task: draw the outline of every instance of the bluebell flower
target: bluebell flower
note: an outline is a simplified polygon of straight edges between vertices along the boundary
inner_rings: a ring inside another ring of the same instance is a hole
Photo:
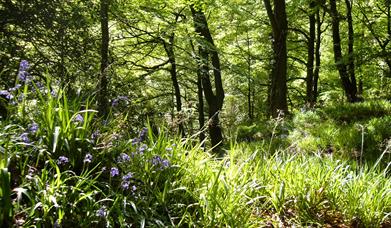
[[[154,156],[152,159],[152,164],[155,166],[159,165],[161,161],[162,160],[160,156]]]
[[[74,119],[74,123],[75,122],[83,123],[84,121],[84,119],[82,115],[81,114],[77,114]]]
[[[93,132],[91,136],[91,138],[95,143],[95,140],[100,136],[100,132],[101,131],[97,130]]]
[[[125,190],[127,190],[129,188],[130,182],[128,181],[122,181],[121,184],[121,188]]]
[[[172,152],[173,148],[169,147],[165,149],[167,150],[166,151],[170,152],[171,150]]]
[[[101,207],[98,211],[97,209],[96,216],[99,217],[103,218],[107,216],[107,212],[105,207]]]
[[[151,163],[152,161],[152,165],[156,167],[157,169],[162,170],[169,167],[170,165],[169,161],[167,159],[163,159],[158,155],[157,155],[153,157]]]
[[[91,154],[89,153],[87,154],[86,155],[83,161],[85,163],[91,163],[92,162],[92,158],[93,158]]]
[[[162,160],[161,164],[162,168],[168,168],[170,165],[169,161],[167,159],[163,159],[165,160]]]
[[[57,164],[60,165],[64,165],[68,163],[69,161],[69,159],[68,158],[64,156],[60,156],[57,161]]]
[[[4,97],[6,99],[11,100],[13,97],[13,95],[9,92],[6,90],[0,90],[0,96]]]
[[[38,131],[39,127],[37,123],[33,122],[30,126],[28,130],[30,133],[36,133]]]
[[[18,79],[23,82],[27,81],[29,78],[29,73],[25,71],[19,71],[18,75]]]
[[[119,162],[126,162],[130,161],[130,159],[129,155],[125,153],[121,153],[118,159]]]
[[[45,87],[44,88],[44,84],[38,81],[36,84],[37,88],[42,91]]]
[[[20,63],[18,75],[18,79],[21,81],[25,82],[25,81],[29,80],[29,73],[27,71],[29,67],[29,64],[27,60],[22,60]]]
[[[57,97],[57,92],[53,90],[52,89],[50,93],[52,97]]]
[[[133,146],[139,143],[139,139],[137,138],[133,138],[132,141],[132,146]]]
[[[22,60],[20,63],[19,71],[24,71],[28,70],[30,66],[27,60]]]
[[[28,133],[23,133],[20,135],[20,139],[25,143],[30,143],[30,140],[28,136]]]
[[[112,167],[110,171],[110,175],[113,177],[119,175],[119,171],[118,168],[114,167]]]
[[[148,150],[148,146],[145,144],[141,145],[138,149],[139,153],[142,154],[144,153],[147,148]]]
[[[124,181],[128,181],[133,177],[133,173],[129,172],[129,173],[123,176],[122,179]]]
[[[140,132],[139,137],[139,141],[142,142],[146,140],[148,132],[148,130],[145,126]]]

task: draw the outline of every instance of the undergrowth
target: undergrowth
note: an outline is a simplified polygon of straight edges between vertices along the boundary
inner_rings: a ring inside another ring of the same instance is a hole
[[[359,160],[345,160],[333,153],[324,153],[316,148],[327,147],[330,142],[335,143],[329,147],[344,149],[344,140],[357,139],[360,143],[360,129],[351,132],[340,129],[329,120],[323,121],[322,116],[311,112],[299,115],[291,122],[280,119],[268,123],[269,129],[252,136],[248,140],[259,138],[256,142],[233,143],[229,146],[225,157],[216,159],[195,142],[196,136],[183,139],[169,134],[164,127],[154,131],[149,128],[143,128],[137,133],[124,125],[125,115],[112,115],[105,119],[98,118],[92,108],[93,98],[80,99],[67,97],[63,90],[50,91],[56,87],[47,82],[47,87],[37,88],[38,81],[31,81],[13,90],[15,98],[22,94],[22,98],[9,105],[10,117],[0,121],[0,187],[1,205],[0,224],[4,227],[73,227],[200,227],[325,226],[337,226],[357,224],[367,227],[391,224],[391,182],[389,178],[388,146],[373,165]],[[387,116],[371,120],[362,128],[365,134],[370,132],[374,141],[378,142],[389,134],[383,123],[388,122]],[[334,141],[340,136],[342,141]],[[306,154],[300,152],[307,148]],[[253,126],[246,130],[252,131]]]

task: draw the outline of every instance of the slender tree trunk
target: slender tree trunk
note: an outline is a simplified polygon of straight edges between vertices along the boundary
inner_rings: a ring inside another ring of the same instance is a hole
[[[108,97],[107,84],[108,86],[107,72],[109,64],[108,60],[109,44],[109,37],[108,18],[109,0],[100,0],[100,10],[101,32],[101,59],[100,76],[100,80],[98,98],[98,110],[100,115],[104,116],[108,114]]]
[[[224,92],[222,84],[220,62],[217,50],[214,44],[214,42],[209,30],[206,18],[203,12],[191,6],[192,16],[193,14],[194,25],[196,33],[200,35],[201,39],[198,41],[199,51],[199,67],[203,90],[208,106],[208,114],[209,118],[208,127],[214,153],[221,153],[220,147],[223,141],[222,131],[220,126],[219,115],[223,105],[224,97]],[[214,82],[215,91],[214,93],[209,73],[209,66],[210,62],[213,68]]]
[[[354,50],[354,30],[353,25],[352,10],[353,0],[345,0],[346,5],[347,9],[347,13],[348,31],[348,63],[347,68],[350,80],[352,85],[351,88],[353,93],[357,94],[357,84],[355,75]],[[356,97],[356,101],[359,101],[358,97]]]
[[[306,89],[306,94],[307,104],[308,104],[312,107],[314,104],[314,58],[315,53],[316,25],[316,19],[315,17],[316,13],[314,10],[315,6],[316,6],[314,1],[311,1],[310,5],[309,26],[308,46],[307,53],[307,68]]]
[[[199,70],[197,74],[197,85],[198,103],[198,117],[200,133],[199,137],[201,145],[201,147],[205,147],[204,143],[205,139],[205,135],[204,130],[205,123],[204,106],[204,102],[202,84],[202,78],[200,70]]]
[[[175,35],[176,34],[172,33],[169,38],[169,42],[163,41],[164,48],[168,57],[169,61],[171,65],[170,72],[172,84],[173,84],[176,103],[176,109],[178,113],[181,113],[182,107],[181,96],[180,89],[177,77],[177,67],[174,49],[174,45]],[[179,127],[179,133],[183,136],[185,136],[184,127],[181,119],[180,118]]]
[[[345,63],[342,55],[341,42],[339,24],[340,19],[338,13],[336,5],[336,0],[330,0],[330,13],[332,20],[332,31],[333,41],[334,57],[335,63],[339,73],[343,88],[349,102],[357,102],[357,90],[356,81],[354,77],[353,79],[351,74],[350,76],[348,70],[346,63]],[[354,53],[348,53],[353,54]]]
[[[268,16],[272,26],[273,36],[274,41],[273,44],[274,58],[274,62],[272,70],[272,75],[270,91],[270,109],[272,117],[277,117],[281,110],[284,114],[288,113],[287,96],[287,49],[286,45],[287,31],[287,18],[285,8],[285,0],[274,0],[274,10],[271,5],[270,0],[264,0],[265,7],[267,11]]]
[[[316,27],[317,32],[316,36],[315,55],[315,67],[314,74],[313,93],[313,99],[311,102],[312,104],[316,104],[317,100],[318,92],[318,87],[319,75],[321,60],[320,50],[321,44],[321,38],[322,30],[321,28],[322,24],[320,16],[320,12],[321,11],[317,10],[316,15],[316,21],[317,29]]]
[[[198,107],[198,115],[199,127],[200,135],[199,133],[199,138],[201,145],[202,148],[205,148],[204,139],[205,141],[205,137],[204,128],[205,124],[204,105],[203,91],[202,84],[202,80],[200,64],[200,59],[198,55],[197,58],[197,63],[199,67],[198,66],[197,73],[197,88],[198,104],[197,109]],[[195,53],[196,52],[195,49],[194,45],[191,39],[190,40],[190,46],[192,47],[192,51]]]
[[[250,121],[252,121],[254,117],[253,113],[253,109],[252,94],[253,94],[252,89],[252,84],[253,84],[251,75],[252,73],[251,64],[250,45],[250,41],[249,36],[247,31],[247,50],[248,54],[247,58],[248,76],[248,89],[247,93],[248,107],[248,116]]]

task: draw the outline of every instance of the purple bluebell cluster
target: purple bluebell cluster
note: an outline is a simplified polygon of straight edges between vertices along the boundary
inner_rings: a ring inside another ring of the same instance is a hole
[[[68,163],[69,161],[69,159],[68,158],[64,156],[60,156],[57,160],[57,164],[60,165],[64,165]]]
[[[34,134],[35,133],[39,130],[39,125],[37,123],[33,122],[33,124],[32,122],[28,129],[29,132]]]
[[[121,187],[124,191],[125,190],[129,189],[130,183],[129,181],[122,181],[121,183]]]
[[[18,75],[18,79],[23,82],[29,81],[31,78],[30,79],[30,74],[26,71],[28,70],[30,66],[27,60],[22,60],[20,63],[20,65]]]
[[[94,131],[91,135],[91,140],[94,144],[100,135],[100,132],[101,131],[98,130]]]
[[[13,99],[13,96],[9,91],[5,90],[0,90],[0,96],[5,98],[5,99],[9,100]]]
[[[123,162],[127,162],[130,161],[130,157],[129,155],[125,153],[121,153],[119,157],[117,159],[119,163]]]
[[[26,133],[22,133],[20,136],[21,141],[23,141],[25,143],[30,143],[30,140],[28,136],[28,133],[24,132]]]
[[[122,179],[121,185],[122,189],[126,190],[129,189],[130,183],[130,179],[133,177],[133,173],[129,172],[129,173],[123,176]]]
[[[132,142],[132,146],[133,146],[139,143],[139,139],[137,138],[133,138],[131,142]]]
[[[98,217],[99,217],[103,218],[107,216],[107,212],[105,207],[101,207],[101,208],[97,210],[96,215]]]
[[[130,172],[128,173],[122,177],[122,180],[127,181],[128,181],[133,177],[133,173]]]
[[[118,168],[114,167],[112,167],[110,171],[110,173],[111,177],[118,176],[119,175],[119,171]]]
[[[155,155],[152,159],[151,161],[152,165],[158,169],[158,170],[162,170],[168,168],[170,165],[169,161],[167,159],[163,159],[161,156],[157,155]]]
[[[145,126],[140,132],[139,137],[139,142],[144,142],[147,138],[148,130]]]
[[[142,155],[148,148],[149,147],[145,144],[141,145],[138,149],[138,153]]]

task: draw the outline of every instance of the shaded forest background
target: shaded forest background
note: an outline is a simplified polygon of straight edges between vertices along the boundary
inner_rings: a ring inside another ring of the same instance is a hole
[[[73,1],[14,1],[8,0],[1,3],[1,82],[4,89],[15,85],[18,66],[21,59],[27,59],[31,63],[30,74],[43,79],[47,73],[52,76],[58,86],[66,88],[69,96],[93,94],[98,97],[100,112],[104,115],[117,98],[124,98],[126,105],[115,107],[129,113],[131,126],[138,127],[136,123],[144,123],[147,118],[163,120],[173,129],[189,135],[198,131],[208,119],[212,120],[209,126],[222,126],[224,135],[229,136],[238,125],[256,122],[270,115],[276,117],[279,109],[287,114],[299,109],[330,105],[346,101],[351,102],[389,97],[390,59],[390,6],[389,1],[267,1],[209,1],[175,1],[91,1],[87,2]],[[215,146],[221,139],[218,128],[213,134],[216,139]]]

